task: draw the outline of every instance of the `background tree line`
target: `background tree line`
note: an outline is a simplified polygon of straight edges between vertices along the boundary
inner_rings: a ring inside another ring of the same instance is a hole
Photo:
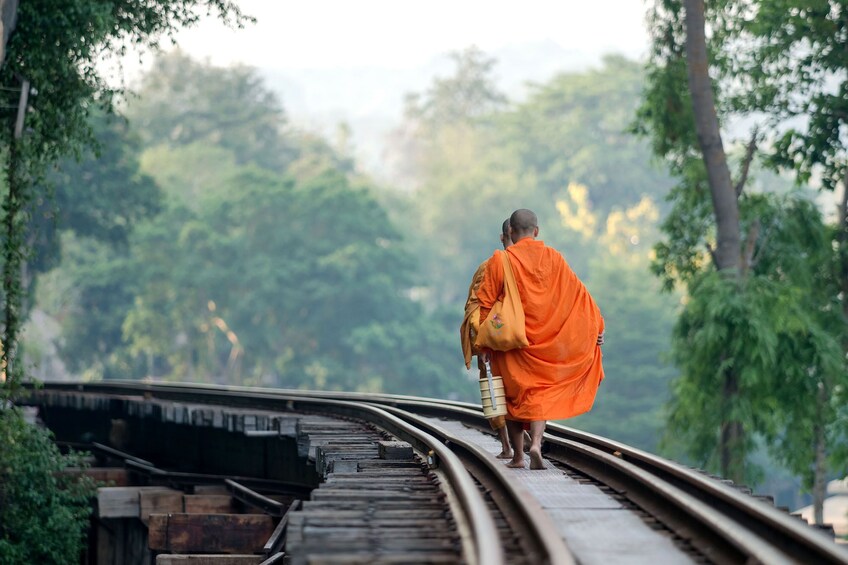
[[[412,190],[377,185],[359,172],[344,149],[288,126],[282,105],[249,68],[215,68],[174,51],[159,58],[124,111],[128,121],[99,116],[95,124],[105,150],[80,162],[63,162],[53,180],[58,217],[43,213],[52,231],[37,226],[57,258],[36,291],[39,312],[57,323],[57,356],[69,372],[91,378],[164,378],[293,387],[392,392],[476,400],[474,377],[463,370],[457,332],[470,275],[498,244],[499,225],[514,208],[527,205],[539,211],[545,239],[562,250],[594,291],[616,336],[607,349],[608,387],[584,425],[648,449],[658,449],[662,405],[673,370],[659,359],[669,335],[677,296],[665,297],[646,269],[668,178],[651,164],[647,145],[622,129],[636,107],[643,74],[638,63],[611,56],[600,70],[563,75],[534,88],[527,100],[510,102],[492,86],[493,62],[475,48],[456,55],[455,75],[434,80],[432,90],[411,98],[391,159]],[[68,203],[92,216],[121,210],[126,231],[93,230],[91,217],[71,218]],[[49,339],[26,343],[36,371],[52,371]],[[630,166],[625,174],[609,174],[615,153]],[[88,184],[104,187],[98,202]]]

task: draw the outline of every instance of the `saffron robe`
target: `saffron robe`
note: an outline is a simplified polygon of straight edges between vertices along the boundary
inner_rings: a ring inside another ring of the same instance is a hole
[[[525,314],[525,327],[529,346],[504,352],[492,351],[492,370],[503,377],[507,405],[510,419],[526,422],[569,418],[591,410],[600,382],[604,379],[601,348],[597,344],[598,335],[604,331],[604,322],[599,309],[590,294],[559,252],[532,238],[524,238],[507,249]],[[490,309],[503,293],[503,264],[496,252],[487,262],[482,284],[477,292],[480,319],[485,320]]]
[[[482,283],[488,261],[484,261],[477,268],[471,282],[465,307],[465,313],[463,321],[460,327],[461,342],[466,368],[470,369],[472,356],[477,355],[477,362],[480,379],[486,378],[486,372],[485,365],[474,344],[479,327],[480,318],[479,313],[480,309],[477,297],[477,291]],[[493,430],[498,430],[505,426],[505,417],[501,415],[487,418]]]
[[[477,354],[474,344],[479,327],[479,303],[477,297],[477,292],[482,282],[487,263],[485,260],[477,269],[473,277],[469,288],[467,300],[465,306],[465,312],[463,321],[460,327],[461,345],[464,357],[466,368],[470,369],[472,356]],[[480,375],[485,376],[484,368]]]

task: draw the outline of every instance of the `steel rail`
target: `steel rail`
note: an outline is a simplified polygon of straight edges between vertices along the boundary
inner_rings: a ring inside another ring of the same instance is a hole
[[[718,543],[719,538],[714,537],[724,528],[715,524],[715,512],[698,512],[708,507],[721,512],[725,519],[744,527],[750,539],[747,543],[750,554],[761,554],[765,551],[760,541],[765,540],[799,562],[812,560],[818,563],[848,563],[848,549],[835,543],[825,535],[792,516],[768,503],[741,492],[732,486],[674,462],[616,441],[555,423],[548,423],[545,436],[548,446],[554,446],[558,437],[570,441],[573,448],[580,445],[597,449],[596,459],[604,453],[613,455],[616,461],[625,461],[633,465],[633,476],[639,468],[648,474],[638,474],[643,488],[642,502],[648,504],[645,493],[664,489],[660,482],[665,482],[692,498],[678,497],[692,517],[688,518],[689,525],[685,528],[678,524],[678,533],[690,538],[696,520],[702,520],[705,529],[700,533]],[[378,395],[373,402],[397,407],[436,417],[453,418],[482,430],[489,430],[488,425],[478,405],[390,395]],[[726,539],[728,554],[732,553],[731,547],[739,548],[745,537],[733,535]],[[654,503],[654,514],[660,513],[659,507]],[[598,474],[596,478],[611,480]],[[630,492],[634,492],[635,487],[632,482]]]
[[[628,473],[648,483],[641,487],[645,504],[644,493],[664,489],[657,486],[664,482],[690,497],[689,502],[699,501],[720,512],[726,521],[734,522],[747,531],[747,535],[757,537],[775,546],[787,555],[798,561],[848,564],[848,550],[835,543],[826,536],[772,505],[740,492],[731,486],[676,463],[610,439],[557,424],[549,423],[545,435],[547,453],[565,440],[565,460],[579,452],[584,463],[589,460],[589,453],[596,460],[607,460],[603,455],[612,456],[616,462],[629,462]],[[369,403],[395,407],[434,417],[452,418],[482,430],[489,429],[479,405],[450,401],[395,395],[326,392],[320,391],[281,391],[274,389],[260,389],[270,396],[284,395],[290,398],[313,398],[342,399],[367,397]],[[257,390],[243,387],[220,387],[202,384],[199,388],[237,393]],[[196,386],[177,383],[163,383],[160,390],[194,390]],[[731,553],[739,548],[740,538],[727,541],[726,551]],[[688,504],[684,509],[696,520],[699,504]],[[137,392],[139,383],[122,382],[115,384]],[[692,538],[691,523],[678,532],[687,539]],[[711,536],[716,535],[716,526],[705,525]],[[759,552],[758,542],[751,541],[751,551]],[[702,518],[708,524],[715,521],[716,515]],[[72,388],[79,385],[61,383],[60,388]],[[103,392],[114,392],[111,384]],[[96,388],[98,384],[92,383],[86,387]],[[631,491],[636,490],[635,483],[631,483]],[[635,473],[639,468],[645,473]],[[674,523],[666,523],[673,528]]]
[[[714,563],[765,563],[772,565],[796,563],[770,543],[751,533],[709,505],[646,471],[610,454],[576,442],[559,438],[548,438],[549,445],[546,455],[551,459],[562,462],[625,495],[627,499],[648,512],[694,546]]]
[[[502,462],[496,460],[491,453],[477,445],[457,437],[442,427],[417,415],[401,409],[387,406],[384,409],[437,437],[461,458],[468,469],[480,482],[494,491],[497,496],[496,502],[505,514],[515,516],[513,527],[523,529],[521,539],[530,542],[527,555],[530,562],[563,565],[568,565],[576,563],[574,556],[565,543],[550,517],[534,497],[508,474]]]
[[[570,448],[577,449],[579,445],[597,450],[593,456],[598,461],[603,454],[613,455],[615,462],[626,461],[634,466],[626,472],[640,477],[643,502],[647,503],[645,492],[664,490],[661,481],[678,489],[683,507],[693,514],[686,528],[678,526],[678,533],[687,538],[691,537],[692,520],[703,520],[711,539],[717,543],[716,530],[723,531],[723,527],[715,525],[715,511],[699,513],[699,509],[719,510],[726,520],[744,526],[749,536],[764,539],[798,562],[811,561],[818,563],[831,563],[848,564],[848,549],[835,543],[825,535],[773,505],[748,495],[729,485],[690,468],[616,441],[555,423],[549,423],[546,428],[545,440],[548,450],[560,439],[571,441]],[[377,402],[386,403],[438,417],[451,417],[482,430],[490,429],[478,405],[468,408],[454,404],[439,404],[432,399],[396,398],[380,398]],[[751,554],[763,553],[763,547],[759,541],[751,539],[748,543]],[[733,547],[738,547],[743,539],[734,534],[725,540]],[[597,472],[595,479],[603,482],[612,480],[608,473],[603,477]],[[660,507],[653,503],[655,515],[661,512]],[[631,483],[629,494],[635,492],[635,483]],[[674,524],[674,520],[666,520],[666,524]],[[645,473],[636,473],[637,469]]]
[[[225,479],[224,482],[228,490],[234,498],[248,505],[258,508],[268,514],[277,517],[282,516],[289,509],[286,505],[274,500],[231,479]]]
[[[458,503],[453,509],[456,521],[466,523],[471,533],[469,540],[463,539],[464,560],[471,564],[504,565],[505,558],[494,521],[482,496],[458,456],[435,437],[379,407],[361,402],[317,398],[304,395],[286,395],[270,389],[258,390],[247,388],[196,386],[190,384],[168,385],[122,382],[115,383],[45,383],[44,389],[52,389],[110,394],[154,395],[158,398],[191,403],[273,410],[296,410],[309,413],[334,414],[370,422],[412,445],[420,452],[428,456],[428,462],[437,467],[447,476]]]
[[[290,513],[301,509],[302,504],[302,500],[296,500],[286,511],[282,516],[270,538],[263,547],[263,551],[266,556],[270,556],[279,553],[282,549],[285,538],[287,532]]]
[[[546,428],[545,440],[548,450],[560,439],[571,441],[570,448],[583,446],[597,450],[593,457],[597,460],[604,454],[613,455],[615,461],[625,461],[633,465],[629,472],[635,477],[637,468],[648,474],[638,474],[643,488],[642,501],[646,503],[645,492],[662,490],[661,482],[665,482],[692,498],[677,497],[687,501],[682,507],[693,513],[689,527],[683,528],[678,524],[678,533],[687,538],[691,537],[692,519],[702,519],[711,535],[706,536],[717,542],[714,511],[703,513],[703,518],[697,518],[699,509],[710,507],[721,512],[725,519],[744,526],[749,536],[764,539],[798,562],[806,562],[848,564],[848,548],[838,545],[824,534],[774,506],[744,493],[720,480],[709,477],[698,471],[619,442],[559,424],[549,423]],[[383,402],[439,417],[451,417],[482,430],[490,429],[478,405],[468,408],[451,404],[440,405],[430,399],[382,398],[377,402]],[[762,553],[763,549],[758,541],[752,539],[748,544],[752,553]],[[736,535],[726,538],[730,546],[737,547],[742,540]],[[601,481],[610,480],[609,473],[604,477],[597,473],[595,479]],[[660,509],[655,503],[653,514],[660,514]],[[635,492],[635,483],[631,483],[629,494]],[[666,520],[667,525],[674,525],[674,520]],[[599,469],[604,470],[605,466],[600,464]]]
[[[114,459],[128,461],[133,461],[142,465],[153,467],[154,465],[148,461],[97,442],[92,442],[88,448],[103,454]]]
[[[656,480],[663,481],[713,508],[754,535],[767,541],[795,560],[805,562],[844,564],[848,563],[848,548],[840,546],[827,536],[771,504],[741,492],[732,486],[674,462],[609,439],[556,424],[549,424],[545,436],[549,449],[563,446],[566,460],[577,445],[613,456],[615,460],[627,462],[635,469],[640,469],[650,474]]]
[[[744,524],[750,535],[764,539],[797,561],[814,561],[818,563],[848,564],[848,548],[837,544],[827,536],[771,504],[746,494],[723,481],[715,479],[680,464],[613,440],[559,424],[549,423],[546,428],[545,439],[549,446],[555,445],[557,437],[572,442],[573,449],[579,445],[596,449],[598,458],[603,453],[613,455],[616,461],[625,461],[633,465],[633,472],[640,469],[648,474],[639,475],[654,486],[658,480],[666,482],[680,491],[718,511],[737,524]],[[379,395],[374,402],[398,407],[437,417],[453,418],[482,430],[490,429],[478,405],[392,395]],[[763,550],[757,541],[750,541],[751,551],[757,553]],[[703,519],[708,524],[715,521],[715,513],[707,513]],[[740,541],[737,536],[730,536],[731,544],[737,547]],[[704,507],[693,502],[687,508]],[[647,486],[651,490],[661,487]]]
[[[146,381],[114,379],[107,381],[81,383],[66,381],[43,381],[44,385],[53,388],[71,389],[75,390],[82,386],[92,392],[100,390],[111,393],[118,387],[128,391],[136,391],[141,387],[154,385],[159,389],[182,389],[219,391],[224,390],[236,393],[264,393],[276,395],[332,399],[347,401],[357,401],[401,406],[422,403],[439,406],[457,407],[480,411],[480,404],[453,400],[382,393],[369,393],[291,389],[263,387],[252,387],[233,385],[202,383],[192,383],[157,381]],[[24,383],[24,387],[32,388],[31,384]]]

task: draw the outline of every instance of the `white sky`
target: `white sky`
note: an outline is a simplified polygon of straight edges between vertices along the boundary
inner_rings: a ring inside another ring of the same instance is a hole
[[[224,65],[235,62],[266,68],[336,68],[370,66],[401,68],[416,67],[432,57],[475,44],[485,51],[512,44],[550,39],[566,49],[595,54],[615,52],[635,57],[645,54],[648,42],[644,22],[645,0],[525,0],[521,2],[497,0],[431,0],[427,2],[396,0],[239,0],[243,11],[256,17],[259,22],[243,30],[232,31],[214,21],[204,21],[199,27],[179,33],[179,46],[195,57],[208,58],[215,64]]]

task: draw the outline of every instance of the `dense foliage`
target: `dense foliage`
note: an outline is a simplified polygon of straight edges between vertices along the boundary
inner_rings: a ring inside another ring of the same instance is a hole
[[[682,373],[674,387],[668,437],[702,464],[737,480],[758,478],[752,459],[760,444],[766,444],[775,458],[803,478],[806,487],[813,489],[819,513],[828,469],[844,470],[847,460],[838,447],[846,441],[839,413],[846,389],[845,256],[845,197],[839,202],[836,225],[827,225],[809,190],[799,189],[787,194],[781,182],[761,172],[758,184],[753,181],[757,166],[792,172],[799,184],[814,180],[813,170],[822,189],[833,190],[846,172],[842,136],[844,99],[833,93],[844,89],[844,58],[831,50],[844,43],[844,2],[659,0],[653,4],[651,23],[654,44],[636,130],[650,136],[655,154],[664,159],[679,182],[668,196],[673,208],[661,227],[666,237],[657,246],[653,268],[668,289],[684,285],[690,298],[676,325],[672,354]],[[721,164],[730,162],[737,171],[732,183],[738,212],[730,216],[717,207]],[[721,130],[725,143],[705,144],[702,126],[712,111],[722,123],[746,124],[741,139]],[[722,221],[740,236],[732,265],[722,264],[720,252]],[[693,44],[706,42],[710,74],[693,60]],[[698,74],[707,78],[714,105],[698,91]],[[691,14],[704,15],[699,28]]]
[[[59,2],[55,0],[33,0],[17,6],[17,25],[9,39],[4,63],[0,71],[0,88],[10,100],[0,106],[0,143],[4,149],[7,194],[3,204],[5,235],[3,259],[4,318],[2,360],[7,379],[2,389],[4,399],[13,396],[23,373],[15,361],[19,330],[26,313],[23,301],[24,264],[33,246],[26,236],[29,226],[27,208],[33,200],[36,185],[51,164],[69,154],[79,154],[94,142],[89,119],[97,108],[112,110],[115,92],[108,84],[98,63],[103,57],[122,55],[130,44],[155,46],[163,35],[173,34],[176,29],[197,22],[203,13],[214,14],[235,26],[247,20],[235,4],[227,0],[184,0],[173,2],[160,0]],[[23,88],[30,88],[23,134],[16,133],[17,108]]]
[[[91,509],[91,498],[94,493],[94,482],[84,474],[65,472],[68,467],[82,468],[84,464],[81,458],[74,454],[63,456],[52,442],[51,434],[42,428],[27,423],[18,409],[0,409],[0,563],[15,563],[64,564],[76,562],[84,547]]]
[[[61,191],[55,208],[52,190],[44,183],[49,166],[66,155],[80,155],[92,146],[94,113],[112,110],[115,91],[107,84],[98,65],[104,56],[123,54],[127,45],[155,46],[160,37],[197,21],[202,14],[215,14],[237,26],[246,20],[229,0],[145,0],[81,1],[31,0],[15,4],[17,24],[7,43],[0,79],[3,102],[0,106],[0,156],[3,160],[5,192],[2,202],[3,317],[0,386],[0,560],[4,563],[70,563],[78,560],[85,537],[93,485],[87,479],[61,474],[66,466],[80,461],[60,455],[46,432],[26,424],[16,410],[7,406],[18,397],[20,383],[26,376],[18,354],[19,330],[30,309],[27,297],[37,274],[59,261],[57,238],[47,230],[56,215],[67,220],[67,227],[116,240],[127,239],[128,223],[150,212],[152,186],[121,163],[120,148],[110,156],[114,168],[98,168],[99,183],[93,181],[84,201],[92,206],[75,206],[62,198],[68,194]],[[115,174],[129,181],[125,188],[140,189],[122,199],[109,180]],[[91,181],[84,170],[68,167],[64,174]],[[121,203],[115,211],[104,200]]]
[[[135,160],[135,169],[123,171],[127,179],[152,179],[161,190],[155,203],[161,213],[137,217],[125,246],[122,241],[93,237],[66,223],[64,238],[68,261],[47,279],[42,298],[62,328],[60,355],[69,370],[97,378],[150,377],[342,390],[366,390],[473,398],[452,334],[409,297],[416,264],[368,182],[351,173],[347,160],[322,141],[286,128],[284,111],[252,69],[222,69],[195,62],[176,51],[159,59],[127,111],[146,147]],[[155,100],[178,99],[186,76],[200,77],[189,103],[169,105],[166,112]],[[60,185],[63,191],[88,194],[88,187],[72,182]],[[114,169],[105,168],[91,179],[99,186]],[[72,289],[64,302],[49,298],[66,288]],[[217,90],[203,89],[201,80],[215,82]],[[255,143],[255,135],[263,130],[265,138]],[[227,108],[240,108],[237,119]]]

